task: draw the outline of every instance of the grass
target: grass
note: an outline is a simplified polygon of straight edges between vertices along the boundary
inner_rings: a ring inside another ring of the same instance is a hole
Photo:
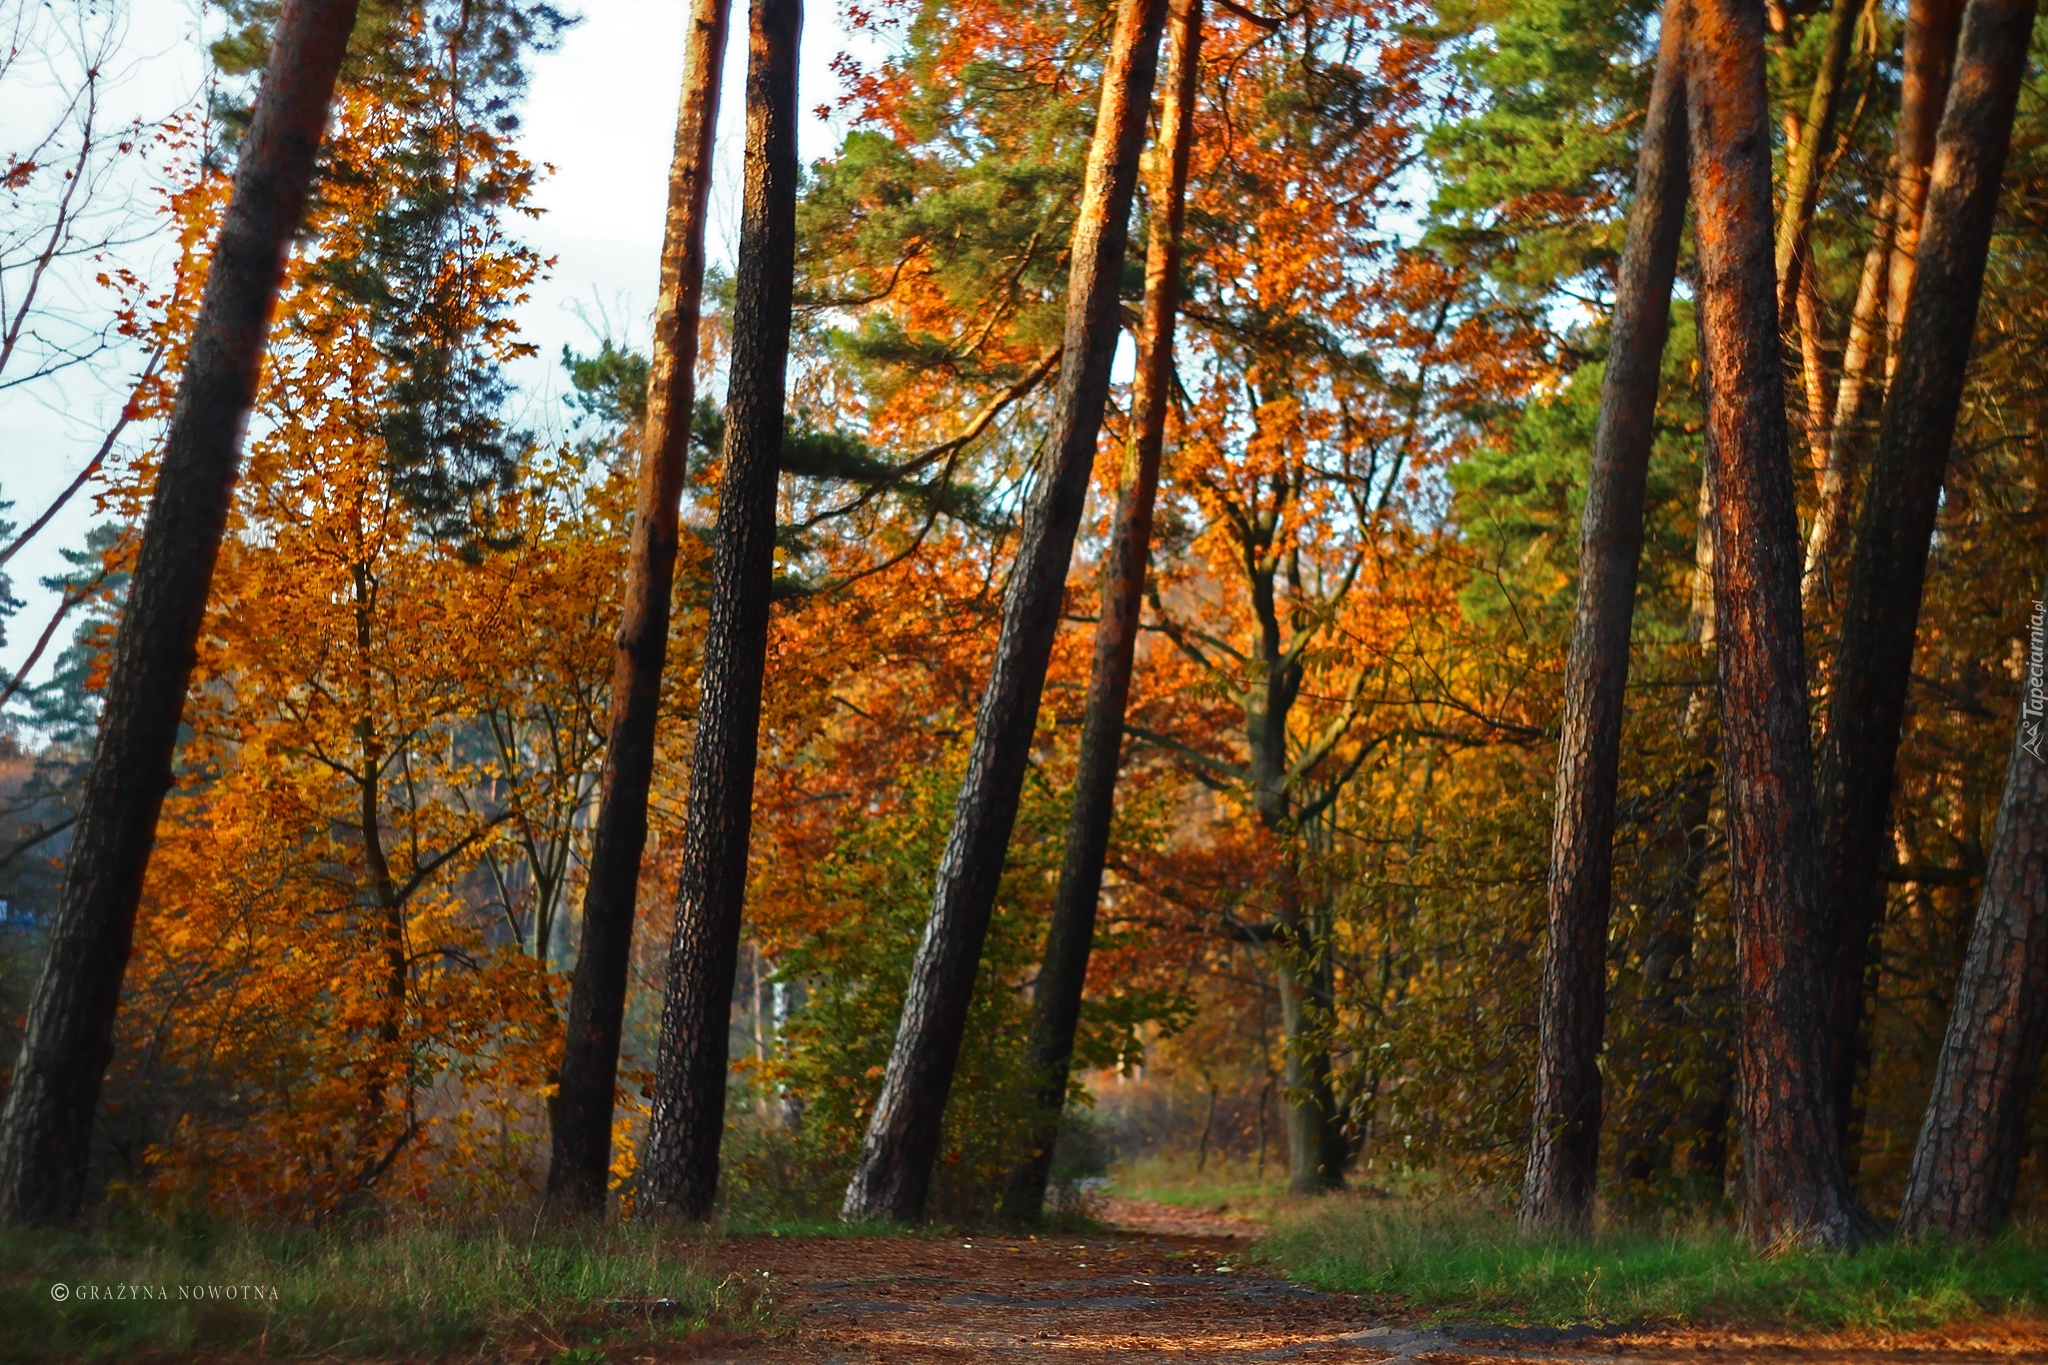
[[[2015,1232],[1986,1246],[1883,1242],[1854,1253],[1793,1253],[1761,1257],[1724,1226],[1702,1225],[1676,1230],[1612,1230],[1584,1240],[1524,1235],[1506,1215],[1445,1203],[1430,1205],[1336,1196],[1284,1218],[1260,1253],[1295,1277],[1316,1287],[1373,1296],[1441,1320],[1480,1320],[1513,1325],[1654,1322],[1699,1324],[1728,1323],[1808,1329],[1908,1330],[1997,1315],[2032,1317],[2048,1314],[2048,1240],[2038,1230]]]
[[[1111,1170],[1109,1190],[1116,1195],[1205,1212],[1225,1212],[1260,1219],[1270,1218],[1289,1206],[1284,1161],[1269,1163],[1263,1176],[1253,1162],[1211,1156],[1198,1171],[1193,1154],[1159,1153],[1117,1162]]]
[[[917,1235],[921,1229],[904,1224],[882,1221],[845,1222],[835,1218],[788,1216],[765,1217],[755,1216],[744,1210],[725,1210],[717,1225],[717,1234],[723,1238],[761,1237],[782,1238],[841,1238],[905,1237]]]
[[[638,1228],[419,1228],[384,1232],[280,1230],[192,1223],[127,1222],[79,1232],[0,1230],[0,1359],[131,1359],[140,1353],[241,1349],[267,1354],[342,1357],[463,1351],[514,1340],[540,1344],[543,1360],[597,1360],[606,1341],[685,1335],[709,1326],[743,1329],[762,1324],[770,1309],[767,1286],[736,1278],[718,1281],[699,1271],[691,1239]],[[670,1300],[656,1313],[607,1306],[608,1299],[642,1302]],[[61,1301],[51,1291],[60,1283],[69,1291]]]

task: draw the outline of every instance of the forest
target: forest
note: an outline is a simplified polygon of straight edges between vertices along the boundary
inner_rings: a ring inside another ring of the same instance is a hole
[[[815,1358],[731,1258],[758,1236],[887,1248],[888,1235],[1087,1239],[1159,1256],[1232,1256],[1411,1314],[1463,1307],[1530,1320],[1930,1325],[1990,1313],[2048,1340],[2048,377],[2048,53],[2031,0],[1182,0],[885,0],[806,15],[802,0],[688,0],[662,10],[683,52],[655,305],[549,357],[529,337],[547,165],[525,141],[528,91],[583,17],[550,0],[207,0],[204,100],[118,127],[101,106],[119,4],[0,0],[0,92],[40,80],[48,121],[8,117],[0,187],[0,1066],[0,1285],[63,1357],[207,1342],[205,1320],[49,1304],[51,1279],[112,1280],[135,1245],[265,1247],[448,1244],[625,1257],[549,1303],[690,1302],[688,1329],[755,1332],[768,1360]],[[1590,1288],[1556,1311],[1460,1269],[1432,1300],[1415,1245],[1623,1267],[1634,1236],[1772,1276],[1869,1277],[1848,1316]],[[66,404],[81,371],[118,388],[117,414],[45,499],[21,412]],[[102,210],[145,166],[147,253]],[[537,424],[519,386],[546,365],[563,396]],[[719,184],[736,185],[737,244],[718,245]],[[1125,1244],[1164,1210],[1211,1221]],[[68,566],[18,600],[32,551]],[[798,133],[817,118],[842,131],[808,163]],[[870,1342],[853,1359],[963,1359]]]

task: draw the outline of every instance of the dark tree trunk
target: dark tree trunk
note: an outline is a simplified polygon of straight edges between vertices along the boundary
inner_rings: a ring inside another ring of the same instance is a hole
[[[1119,289],[1132,195],[1155,71],[1166,0],[1123,0],[1113,39],[1073,242],[1061,373],[1046,461],[1024,519],[994,659],[977,716],[974,740],[884,1081],[842,1209],[844,1218],[914,1221],[922,1216],[958,1051],[1022,785],[1049,655],[1059,622],[1072,546],[1085,503],[1118,332]]]
[[[102,718],[80,805],[61,898],[0,1127],[0,1219],[43,1223],[72,1220],[82,1205],[94,1112],[113,1044],[115,1019],[156,822],[171,781],[177,734],[219,545],[230,509],[245,419],[255,396],[266,336],[291,239],[302,215],[337,75],[358,8],[354,0],[288,0],[277,22],[253,118],[244,143],[164,446],[103,698]]]
[[[2048,716],[2048,607],[2034,604],[2020,712],[1984,886],[1902,1202],[1900,1232],[1988,1238],[2001,1230],[2011,1214],[2029,1112],[2048,1036]]]
[[[1276,945],[1277,974],[1284,1038],[1284,1122],[1289,1154],[1289,1192],[1297,1196],[1316,1196],[1342,1187],[1348,1153],[1335,1092],[1333,1070],[1326,1030],[1335,1005],[1334,960],[1330,953],[1328,916],[1302,913],[1298,873],[1292,872],[1278,921],[1285,937]]]
[[[564,1053],[552,1115],[552,1151],[546,1198],[555,1207],[589,1213],[603,1211],[608,1185],[617,1069],[669,623],[681,493],[686,471],[698,341],[706,213],[730,0],[697,0],[693,6],[671,170],[657,309],[625,599],[615,644],[608,739],[583,907],[581,948],[570,995]]]
[[[1134,388],[1130,463],[1117,510],[1107,560],[1063,863],[1034,994],[1027,1060],[1032,1128],[1027,1149],[1004,1191],[1004,1214],[1013,1223],[1036,1223],[1041,1213],[1066,1094],[1112,820],[1124,720],[1145,588],[1152,520],[1173,370],[1173,340],[1180,289],[1182,225],[1201,47],[1202,0],[1179,0],[1171,17],[1166,85],[1155,148],[1143,318]]]
[[[1695,0],[1687,38],[1688,105],[1710,392],[1707,420],[1715,512],[1715,623],[1721,690],[1732,896],[1735,906],[1747,1232],[1761,1246],[1849,1244],[1859,1233],[1829,1104],[1819,1026],[1822,1016],[1820,893],[1799,602],[1800,553],[1780,366],[1771,223],[1771,150],[1761,8],[1751,0]]]
[[[1521,1220],[1529,1227],[1581,1229],[1590,1221],[1598,1154],[1602,1098],[1599,1060],[1605,1019],[1606,947],[1610,906],[1616,780],[1648,461],[1687,185],[1682,3],[1667,6],[1639,159],[1636,191],[1620,273],[1581,534],[1580,574],[1566,677],[1549,876],[1549,917],[1540,1002],[1539,1049],[1531,1143],[1522,1192]]]
[[[795,247],[797,63],[802,14],[800,0],[754,0],[750,13],[745,170],[720,495],[683,856],[674,932],[669,951],[652,1113],[640,1193],[644,1214],[701,1220],[709,1215],[717,1185],[728,1067],[728,1032],[746,878],[763,675],[768,631]]]
[[[1863,1026],[1866,969],[1878,918],[1890,799],[1927,559],[1963,386],[1999,188],[2035,10],[2034,0],[1972,0],[1965,21],[1929,187],[1911,307],[1907,313],[1856,532],[1820,759],[1819,790],[1830,963],[1827,1032],[1831,1096],[1845,1139],[1851,1130]]]

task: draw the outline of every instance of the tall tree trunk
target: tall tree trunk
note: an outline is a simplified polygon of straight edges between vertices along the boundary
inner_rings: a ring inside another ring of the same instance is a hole
[[[1180,0],[1171,13],[1167,76],[1154,152],[1144,305],[1134,389],[1129,460],[1104,571],[1100,612],[1063,861],[1037,981],[1026,1060],[1031,1089],[1029,1146],[1004,1191],[1004,1214],[1013,1223],[1035,1223],[1040,1217],[1066,1093],[1112,820],[1123,727],[1144,594],[1152,521],[1173,371],[1173,340],[1179,299],[1185,194],[1199,72],[1203,0]]]
[[[1824,465],[1829,415],[1826,392],[1824,323],[1815,275],[1809,258],[1795,286],[1794,321],[1799,349],[1802,389],[1805,404],[1803,426],[1809,463],[1817,467]],[[1802,257],[1807,249],[1801,246]]]
[[[1895,221],[1888,264],[1887,313],[1888,354],[1886,371],[1888,387],[1900,360],[1900,344],[1918,268],[1919,248],[1939,126],[1943,120],[1964,10],[1964,0],[1909,0],[1903,54],[1904,68],[1895,146],[1894,191]]]
[[[1619,281],[1581,533],[1580,572],[1560,734],[1549,877],[1548,929],[1541,990],[1535,1106],[1520,1218],[1526,1227],[1580,1229],[1590,1224],[1603,1101],[1599,1061],[1605,1021],[1606,965],[1617,772],[1640,546],[1645,483],[1687,186],[1683,4],[1682,0],[1666,8]]]
[[[1119,291],[1133,187],[1156,68],[1166,0],[1123,0],[1112,42],[1073,240],[1061,372],[1047,457],[1022,527],[994,659],[977,716],[974,740],[884,1081],[842,1209],[845,1218],[914,1221],[922,1216],[958,1051],[1022,785],[1051,647],[1059,622],[1068,564],[1088,488],[1118,332]]]
[[[1909,1235],[1940,1234],[1951,1237],[1990,1237],[2010,1218],[2032,1100],[2048,1035],[2048,718],[2048,606],[2035,602],[2020,712],[1984,886],[1902,1202],[1899,1229]]]
[[[669,622],[681,492],[686,472],[698,342],[706,217],[730,0],[694,0],[670,173],[661,272],[626,590],[614,651],[608,739],[583,906],[581,947],[570,995],[564,1053],[552,1115],[552,1150],[546,1195],[551,1206],[591,1213],[603,1211],[608,1185],[617,1069]]]
[[[719,505],[677,912],[669,951],[652,1113],[640,1195],[644,1212],[700,1220],[709,1215],[716,1190],[727,1084],[729,1020],[745,891],[763,676],[768,631],[795,247],[797,72],[801,0],[754,0],[750,13],[745,170]]]
[[[1761,9],[1750,0],[1695,0],[1687,38],[1688,104],[1710,388],[1707,420],[1715,513],[1715,595],[1732,888],[1736,917],[1747,1232],[1759,1245],[1845,1245],[1857,1236],[1855,1212],[1830,1111],[1819,1028],[1823,1007],[1819,887],[1799,599],[1800,554],[1780,367],[1771,229],[1770,144]]]
[[[100,727],[80,803],[63,889],[0,1127],[0,1219],[45,1223],[71,1220],[82,1205],[94,1111],[113,1047],[114,1025],[156,822],[172,778],[172,761],[205,606],[237,475],[244,419],[254,400],[267,331],[292,236],[302,215],[334,86],[357,10],[356,0],[287,0],[276,26],[252,121],[243,146],[162,455],[105,689]]]
[[[1778,226],[1775,248],[1775,270],[1779,285],[1779,315],[1788,315],[1802,279],[1810,274],[1811,264],[1805,249],[1823,161],[1833,133],[1850,46],[1862,0],[1833,0],[1828,17],[1821,60],[1811,90],[1799,141],[1787,167],[1783,217]]]
[[[1833,600],[1832,569],[1842,553],[1852,489],[1853,444],[1876,344],[1882,334],[1891,237],[1895,216],[1892,190],[1887,187],[1875,208],[1874,234],[1861,271],[1842,360],[1841,375],[1826,431],[1816,510],[1807,534],[1802,574],[1802,611],[1809,620],[1821,604]]]
[[[1967,13],[1929,188],[1914,296],[1897,349],[1899,363],[1886,402],[1856,534],[1820,759],[1819,787],[1830,966],[1827,1035],[1831,1096],[1844,1133],[1850,1132],[1865,1002],[1865,972],[1878,915],[1890,798],[1929,549],[1962,391],[2004,163],[2035,10],[2034,0],[1972,0]]]
[[[1343,1187],[1347,1151],[1334,1087],[1333,1070],[1325,1029],[1334,1009],[1334,960],[1330,953],[1328,915],[1306,911],[1301,902],[1302,891],[1298,866],[1288,869],[1289,882],[1277,919],[1285,937],[1276,945],[1277,974],[1283,1029],[1284,1122],[1289,1152],[1289,1192],[1297,1196],[1315,1196]]]
[[[1946,98],[1962,11],[1962,0],[1910,0],[1902,55],[1905,72],[1891,164],[1891,181],[1877,204],[1873,238],[1861,275],[1827,437],[1818,507],[1807,538],[1802,600],[1807,609],[1835,596],[1831,580],[1848,532],[1856,428],[1880,334],[1890,342],[1885,371],[1887,382],[1893,372],[1896,341],[1910,292],[1921,217],[1937,129]],[[1911,234],[1901,251],[1902,232]]]

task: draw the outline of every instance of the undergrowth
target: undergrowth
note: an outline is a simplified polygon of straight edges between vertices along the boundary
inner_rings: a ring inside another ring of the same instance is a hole
[[[1288,1205],[1285,1163],[1273,1162],[1263,1170],[1255,1162],[1214,1155],[1198,1165],[1191,1153],[1163,1152],[1119,1160],[1111,1168],[1109,1188],[1115,1195],[1161,1203],[1193,1211],[1228,1213],[1266,1219]]]
[[[682,1336],[709,1326],[743,1330],[763,1324],[771,1309],[768,1285],[739,1277],[715,1278],[698,1271],[690,1237],[630,1226],[361,1229],[271,1229],[200,1222],[134,1220],[77,1231],[0,1229],[0,1359],[130,1359],[141,1351],[254,1350],[265,1354],[346,1357],[435,1353],[521,1339],[569,1360],[620,1337]]]
[[[1704,1224],[1660,1230],[1607,1229],[1585,1240],[1525,1234],[1506,1215],[1445,1202],[1432,1205],[1336,1196],[1282,1218],[1260,1253],[1294,1277],[1319,1288],[1356,1293],[1427,1313],[1439,1320],[1479,1320],[1515,1325],[1637,1322],[1750,1324],[1818,1329],[1907,1330],[2002,1314],[2033,1316],[2048,1313],[2048,1241],[2039,1229],[2015,1231],[1985,1246],[1884,1241],[1852,1253],[1798,1252],[1763,1257],[1724,1225]]]

